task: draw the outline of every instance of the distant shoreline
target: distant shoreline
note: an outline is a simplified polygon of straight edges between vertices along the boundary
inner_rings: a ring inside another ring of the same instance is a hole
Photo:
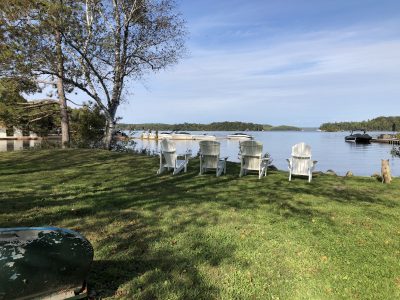
[[[141,130],[145,131],[149,130],[156,131],[302,131],[303,129],[299,127],[287,125],[274,126],[267,124],[261,124],[242,122],[216,122],[208,124],[190,123],[174,124],[154,123],[132,124],[117,124],[117,128],[121,130]]]
[[[384,117],[386,116],[381,116],[370,120],[357,122],[343,122],[325,123],[320,126],[320,129],[324,131],[331,132],[347,131],[361,129],[368,131],[370,131],[397,132],[400,128],[400,116],[392,116]]]

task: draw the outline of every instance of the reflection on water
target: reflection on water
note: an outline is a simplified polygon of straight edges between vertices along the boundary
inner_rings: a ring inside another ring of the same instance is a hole
[[[287,164],[286,159],[291,155],[291,148],[295,143],[304,142],[312,146],[313,159],[318,161],[316,168],[317,171],[324,171],[331,169],[339,174],[343,175],[350,170],[356,175],[369,176],[376,172],[380,173],[381,165],[381,159],[390,159],[390,165],[394,176],[400,176],[400,158],[396,157],[392,157],[390,153],[392,146],[387,144],[358,144],[345,142],[344,137],[349,134],[345,132],[330,133],[324,132],[248,132],[257,140],[264,144],[264,152],[268,152],[271,156],[273,160],[273,164],[281,170],[287,170]],[[228,160],[238,162],[239,142],[235,140],[227,140],[225,137],[233,132],[208,132],[217,136],[218,140],[221,144],[221,156],[229,156]],[[0,151],[9,151],[20,150],[38,146],[41,142],[38,140],[0,140]],[[145,140],[135,139],[135,150],[153,154],[158,153],[160,149],[159,143],[155,140]],[[178,153],[184,153],[190,149],[194,155],[198,153],[199,147],[198,141],[190,140],[177,140],[176,143]],[[205,132],[190,132],[194,134],[202,134]],[[374,138],[380,133],[371,133]]]

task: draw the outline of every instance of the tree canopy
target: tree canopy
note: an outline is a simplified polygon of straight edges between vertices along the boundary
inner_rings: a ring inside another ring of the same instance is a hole
[[[118,128],[126,130],[132,129],[141,130],[166,130],[177,131],[181,130],[194,131],[247,131],[245,130],[254,131],[276,131],[293,130],[297,131],[301,130],[300,128],[291,126],[286,126],[284,125],[275,127],[271,125],[265,124],[260,124],[244,122],[230,122],[226,121],[224,122],[215,122],[208,124],[191,123],[171,124],[154,123],[140,124],[119,124]]]
[[[364,129],[370,131],[393,131],[393,124],[395,124],[395,129],[400,130],[400,116],[391,116],[387,117],[381,116],[370,120],[358,122],[345,122],[325,123],[320,126],[320,129],[326,131],[340,131],[344,130],[347,131],[355,129]]]
[[[74,88],[80,89],[102,112],[106,120],[103,140],[105,148],[110,148],[112,134],[118,117],[117,110],[122,101],[127,100],[127,83],[137,80],[150,73],[159,71],[178,62],[184,56],[186,31],[185,23],[181,15],[177,12],[174,0],[88,0],[84,1],[60,0],[5,0],[0,2],[0,64],[3,68],[0,72],[0,77],[23,77],[56,85],[60,106],[60,119],[62,125],[68,123],[65,91],[70,91]]]

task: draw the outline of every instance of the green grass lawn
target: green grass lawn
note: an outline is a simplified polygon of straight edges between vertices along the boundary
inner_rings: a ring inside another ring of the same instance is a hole
[[[286,172],[271,172],[259,181],[255,174],[239,178],[239,165],[228,163],[228,175],[217,178],[212,173],[198,177],[199,165],[197,158],[190,161],[188,172],[173,176],[166,174],[157,177],[158,158],[145,156],[96,150],[48,150],[7,153],[0,153],[0,227],[53,225],[78,230],[90,240],[95,250],[95,259],[90,276],[90,281],[99,297],[121,299],[377,299],[400,299],[400,180],[396,178],[391,185],[384,185],[373,178],[361,177],[346,178],[319,174],[310,185],[306,179],[297,178],[288,183]]]

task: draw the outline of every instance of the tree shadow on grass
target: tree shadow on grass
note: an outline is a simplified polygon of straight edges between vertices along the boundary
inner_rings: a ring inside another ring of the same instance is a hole
[[[134,298],[149,299],[159,298],[163,295],[172,295],[180,299],[207,299],[218,298],[218,290],[211,282],[205,282],[198,265],[218,266],[226,260],[234,260],[235,245],[220,239],[217,235],[207,236],[203,228],[217,224],[220,211],[232,209],[250,212],[257,209],[264,209],[280,217],[308,222],[311,218],[318,217],[323,219],[334,228],[335,224],[330,219],[329,210],[322,210],[313,204],[314,199],[347,205],[365,207],[372,214],[377,212],[377,207],[369,208],[366,204],[376,204],[388,207],[398,207],[397,203],[375,193],[367,188],[359,188],[357,184],[365,185],[364,180],[351,179],[349,184],[345,179],[319,176],[310,183],[303,179],[287,182],[287,172],[268,172],[268,176],[259,180],[257,174],[239,178],[239,164],[228,163],[226,176],[216,177],[213,172],[198,176],[199,164],[197,159],[191,160],[188,172],[174,176],[167,174],[156,176],[157,158],[118,154],[102,153],[92,158],[87,152],[79,153],[71,152],[71,162],[63,160],[66,152],[57,151],[51,153],[39,153],[31,157],[23,157],[15,171],[9,172],[6,167],[1,174],[6,177],[10,176],[21,185],[21,191],[2,191],[2,205],[1,214],[8,217],[0,220],[0,226],[34,226],[50,224],[57,226],[65,226],[82,232],[93,242],[97,256],[91,274],[92,282],[100,297]],[[62,169],[49,174],[44,181],[40,175],[55,169]],[[38,176],[28,176],[33,172],[37,172]],[[379,212],[379,217],[385,217],[385,213]],[[51,154],[50,161],[43,162]],[[63,174],[63,169],[71,173]],[[383,187],[376,185],[384,193]]]
[[[101,237],[96,243],[97,250],[101,253],[106,250],[108,254],[115,257],[115,259],[101,259],[95,260],[89,277],[92,287],[100,298],[113,296],[123,298],[146,299],[161,299],[167,295],[173,295],[178,299],[213,299],[218,298],[218,289],[210,282],[206,282],[197,268],[201,265],[217,266],[225,260],[232,259],[235,248],[231,243],[224,241],[217,241],[215,235],[211,242],[202,231],[203,224],[199,220],[203,217],[211,217],[198,212],[187,214],[185,220],[180,220],[167,224],[163,224],[160,230],[160,219],[155,216],[145,216],[134,211],[114,212],[110,211],[111,217],[114,221],[110,226],[124,221],[125,226],[119,228],[110,235]],[[97,224],[102,227],[106,224]],[[125,220],[132,220],[130,223]]]

